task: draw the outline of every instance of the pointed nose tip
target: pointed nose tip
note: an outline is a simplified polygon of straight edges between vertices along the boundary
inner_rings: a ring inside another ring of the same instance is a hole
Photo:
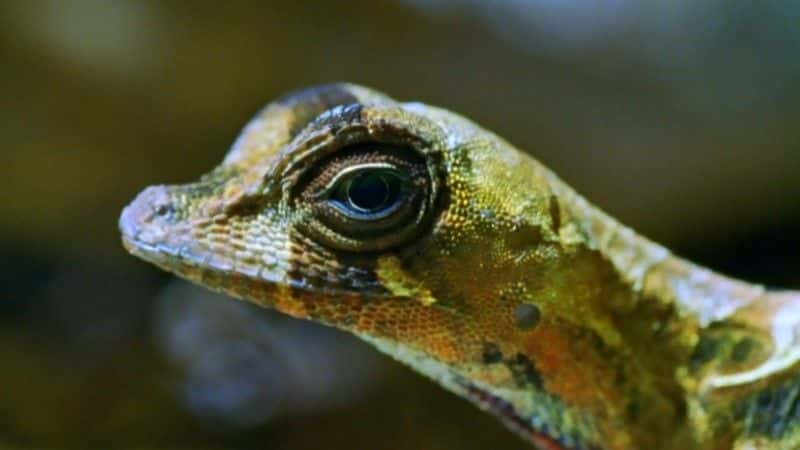
[[[134,240],[139,233],[139,227],[137,222],[135,219],[135,209],[133,204],[126,206],[123,210],[118,223],[119,229],[124,239],[129,240]]]
[[[157,225],[160,220],[166,218],[173,213],[173,209],[169,193],[166,186],[154,186],[146,189],[137,196],[123,211],[119,220],[119,228],[122,234],[123,238],[129,241],[139,241],[148,235],[152,237],[153,228]]]

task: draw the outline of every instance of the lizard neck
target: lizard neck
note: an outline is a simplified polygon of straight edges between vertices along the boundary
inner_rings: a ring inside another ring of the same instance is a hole
[[[761,286],[735,280],[718,274],[675,256],[665,248],[639,235],[592,205],[560,180],[554,179],[551,185],[562,206],[572,220],[561,230],[562,237],[580,233],[589,247],[598,251],[611,263],[622,280],[628,285],[635,296],[673,306],[687,326],[707,327],[712,323],[727,319],[736,312],[754,303],[766,295],[765,289]]]
[[[769,393],[766,409],[772,408],[773,417],[765,422],[775,424],[773,429],[788,430],[800,424],[800,419],[778,414],[779,409],[793,409],[798,393],[780,398],[796,385],[800,368],[800,292],[767,291],[764,287],[729,278],[675,256],[663,247],[637,234],[594,207],[554,175],[550,174],[552,189],[568,219],[561,230],[561,240],[583,239],[586,245],[601,254],[622,282],[624,295],[615,295],[623,304],[608,305],[616,312],[618,330],[648,368],[664,379],[671,378],[676,384],[665,382],[667,394],[682,404],[686,417],[677,438],[696,442],[743,442],[741,436],[760,432],[752,417],[753,413],[763,414],[765,393]],[[779,436],[775,439],[800,439],[800,431],[788,437]]]

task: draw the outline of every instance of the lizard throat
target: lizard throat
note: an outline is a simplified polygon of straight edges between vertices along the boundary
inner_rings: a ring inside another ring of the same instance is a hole
[[[559,425],[560,421],[536,413],[524,414],[510,401],[503,398],[502,393],[494,394],[490,386],[483,387],[465,377],[446,364],[428,356],[423,352],[395,342],[362,333],[355,333],[362,339],[372,344],[381,351],[437,382],[450,391],[469,400],[481,409],[497,416],[512,431],[541,450],[602,450],[597,445],[585,442],[584,437],[575,430],[570,431]],[[548,408],[543,403],[541,407]]]
[[[541,423],[536,428],[533,424],[538,422],[537,418],[526,418],[519,414],[512,404],[471,383],[464,382],[462,386],[468,398],[480,408],[491,412],[498,416],[507,427],[542,450],[598,450],[588,446],[576,441],[573,437],[566,435],[559,438],[557,430],[551,430],[547,424]]]

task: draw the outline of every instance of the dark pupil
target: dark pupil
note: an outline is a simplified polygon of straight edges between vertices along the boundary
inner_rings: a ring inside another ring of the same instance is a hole
[[[385,172],[373,171],[368,171],[357,174],[348,184],[346,193],[349,203],[357,209],[369,212],[374,212],[384,208],[393,204],[396,199],[398,192],[398,178]]]

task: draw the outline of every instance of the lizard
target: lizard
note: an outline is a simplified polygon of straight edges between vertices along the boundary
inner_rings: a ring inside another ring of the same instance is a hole
[[[450,111],[418,102],[399,102],[380,92],[354,84],[335,83],[292,92],[268,104],[244,128],[221,164],[192,184],[149,186],[124,209],[119,222],[123,245],[130,253],[178,276],[233,297],[351,332],[498,418],[535,447],[543,450],[730,449],[800,449],[800,292],[770,289],[727,277],[683,259],[631,230],[588,202],[540,162],[484,128]]]

